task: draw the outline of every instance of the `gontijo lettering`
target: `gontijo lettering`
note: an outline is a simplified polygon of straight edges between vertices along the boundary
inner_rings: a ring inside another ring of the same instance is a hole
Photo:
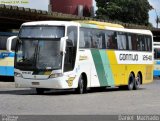
[[[138,61],[138,54],[121,54],[120,53],[119,58],[121,61],[129,60]]]

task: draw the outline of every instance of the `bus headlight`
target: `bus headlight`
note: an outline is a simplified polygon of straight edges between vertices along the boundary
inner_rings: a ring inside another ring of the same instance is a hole
[[[56,74],[52,74],[48,77],[50,78],[54,78],[61,77],[64,75],[61,73],[54,73]]]
[[[14,71],[14,76],[17,77],[22,77],[22,74],[15,72]]]

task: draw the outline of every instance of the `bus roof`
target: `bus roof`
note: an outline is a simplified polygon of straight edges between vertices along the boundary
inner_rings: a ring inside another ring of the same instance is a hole
[[[124,32],[132,33],[143,34],[152,35],[152,32],[150,30],[138,29],[134,29],[120,28],[106,27],[107,30],[111,30],[115,31]]]
[[[45,25],[54,25],[61,26],[65,26],[68,25],[66,26],[72,25],[76,25],[76,26],[80,25],[76,22],[68,21],[35,21],[33,22],[27,22],[22,24],[22,26],[32,26]]]
[[[152,35],[152,32],[150,30],[138,29],[128,29],[123,27],[122,25],[118,24],[108,23],[104,22],[92,21],[87,20],[85,21],[77,21],[82,25],[80,26],[91,28],[95,28],[109,30],[118,31],[123,32],[136,33],[143,34]]]
[[[95,28],[99,29],[110,30],[124,32],[135,33],[139,33],[143,34],[152,35],[151,31],[150,30],[134,29],[127,29],[122,26],[118,24],[115,24],[103,22],[99,22],[95,21],[83,20],[85,21],[41,21],[27,22],[22,24],[22,26],[34,26],[38,25],[36,26],[41,25],[51,25],[64,26],[68,26],[72,25],[85,27],[90,28]]]
[[[22,24],[22,26],[28,26],[43,25],[84,25],[82,24],[89,25],[94,25],[97,26],[93,28],[100,28],[105,29],[107,27],[123,28],[124,28],[122,25],[110,23],[103,22],[93,21],[85,20],[83,21],[41,21],[27,22]]]

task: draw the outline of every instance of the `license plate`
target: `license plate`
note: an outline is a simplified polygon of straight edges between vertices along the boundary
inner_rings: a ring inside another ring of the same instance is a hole
[[[32,82],[32,85],[40,85],[40,83],[38,82]]]

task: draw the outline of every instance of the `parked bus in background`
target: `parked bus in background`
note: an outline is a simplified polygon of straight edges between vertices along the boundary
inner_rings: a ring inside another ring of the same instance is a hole
[[[37,93],[43,93],[47,89],[74,89],[81,94],[86,92],[88,88],[97,87],[115,87],[113,86],[123,87],[129,90],[135,89],[139,88],[141,84],[149,83],[153,81],[153,53],[152,44],[153,40],[152,33],[148,30],[126,29],[119,25],[115,24],[104,23],[91,21],[72,22],[62,21],[43,21],[41,22],[34,22],[24,23],[21,27],[19,34],[17,38],[17,42],[15,54],[15,83],[16,87],[21,87],[36,88]]]
[[[155,42],[153,43],[154,53],[154,73],[153,71],[154,77],[160,77],[160,42]]]
[[[11,36],[17,36],[17,33],[9,32],[0,32],[0,76],[6,77],[10,76],[8,77],[13,77],[14,75],[14,55],[15,47],[16,43],[15,40],[10,44],[12,44],[11,49],[13,51],[8,52],[7,49],[7,39]]]

